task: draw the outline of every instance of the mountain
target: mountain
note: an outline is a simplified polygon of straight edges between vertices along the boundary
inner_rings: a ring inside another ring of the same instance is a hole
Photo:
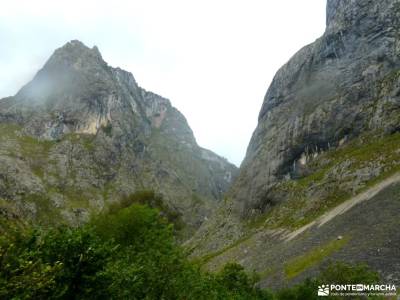
[[[56,50],[37,75],[14,96],[0,100],[0,197],[3,214],[7,208],[27,218],[39,220],[44,223],[65,222],[76,225],[87,220],[91,212],[99,211],[105,206],[137,191],[152,190],[162,195],[166,206],[180,216],[191,229],[198,227],[221,199],[237,172],[237,168],[225,159],[199,146],[184,116],[165,98],[139,87],[132,74],[121,69],[110,67],[103,59],[97,47],[90,48],[75,40]]]
[[[208,269],[218,269],[224,262],[233,260],[262,273],[262,284],[272,286],[295,282],[312,274],[329,258],[366,262],[379,271],[387,281],[400,283],[399,242],[400,187],[398,177],[400,166],[400,3],[396,0],[373,1],[369,0],[327,0],[326,29],[322,37],[299,51],[277,72],[267,92],[259,114],[257,127],[254,132],[238,177],[227,194],[227,199],[212,219],[203,224],[196,235],[187,245],[193,252],[193,257],[201,257]]]

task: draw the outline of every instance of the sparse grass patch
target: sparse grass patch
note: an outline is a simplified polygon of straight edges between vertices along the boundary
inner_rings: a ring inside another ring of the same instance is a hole
[[[41,194],[29,194],[24,197],[24,201],[32,203],[36,206],[37,212],[36,220],[43,225],[50,225],[59,224],[62,219],[58,210],[53,206],[49,197]]]
[[[400,132],[384,136],[368,134],[363,135],[344,146],[321,154],[313,161],[309,162],[309,168],[315,171],[311,174],[297,180],[284,181],[276,185],[270,192],[286,194],[286,200],[269,209],[263,214],[248,222],[248,228],[253,229],[263,226],[269,228],[277,228],[282,227],[296,229],[314,220],[330,209],[349,199],[356,193],[362,192],[375,184],[400,171]],[[379,174],[360,185],[357,191],[347,191],[335,176],[336,172],[344,172],[348,174],[356,174],[357,170],[380,164],[381,170]],[[311,190],[324,192],[318,198],[314,198],[308,194]],[[341,170],[336,169],[341,166]]]
[[[72,133],[65,135],[63,139],[66,140],[67,140],[74,144],[81,144],[86,150],[90,152],[94,151],[95,147],[95,146],[93,143],[95,136],[90,134],[75,133]]]
[[[329,242],[328,243],[315,248],[304,254],[293,258],[287,262],[284,266],[284,271],[287,279],[291,279],[297,276],[307,269],[322,261],[325,258],[329,256],[333,253],[339,250],[349,241],[350,237],[345,237],[340,240],[336,239]]]
[[[28,136],[24,135],[19,138],[20,144],[24,154],[28,155],[37,155],[43,153],[48,153],[52,146],[53,146],[57,143],[54,141],[40,139],[30,136]]]
[[[10,138],[15,138],[17,134],[17,130],[18,132],[21,128],[19,125],[6,123],[2,123],[1,125],[0,123],[0,140],[6,140]]]
[[[204,265],[210,261],[214,258],[219,256],[224,253],[234,248],[239,245],[248,240],[253,236],[251,235],[249,235],[237,240],[231,244],[217,251],[213,252],[210,253],[196,260],[195,261],[201,265]]]
[[[34,137],[28,136],[21,136],[19,139],[19,143],[22,154],[29,162],[31,169],[34,174],[40,178],[44,178],[45,174],[45,166],[47,165],[49,156],[50,149],[57,143],[54,141],[41,140]]]

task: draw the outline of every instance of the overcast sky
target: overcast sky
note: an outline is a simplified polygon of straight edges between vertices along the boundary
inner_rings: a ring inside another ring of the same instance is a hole
[[[112,66],[118,66],[132,73],[142,87],[168,98],[186,117],[200,145],[216,152],[238,165],[244,157],[251,135],[257,124],[257,118],[266,91],[276,71],[300,48],[312,42],[323,33],[325,25],[325,10],[326,0],[226,0],[164,0],[120,1],[116,0],[98,1],[5,0],[1,2],[0,21],[0,98],[12,95],[38,71],[55,49],[73,39],[79,39],[90,47],[97,45],[105,60]]]

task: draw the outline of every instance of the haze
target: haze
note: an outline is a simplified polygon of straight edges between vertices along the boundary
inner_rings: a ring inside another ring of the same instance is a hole
[[[22,85],[28,82],[42,66],[55,49],[74,39],[79,39],[90,47],[97,45],[105,60],[114,67],[118,66],[133,73],[140,86],[168,98],[186,117],[200,145],[212,150],[239,166],[244,157],[251,135],[257,124],[257,118],[266,91],[276,71],[300,48],[312,42],[324,32],[326,0],[234,1],[185,1],[181,0],[161,1],[35,1],[3,1],[0,16],[0,98],[15,94]]]

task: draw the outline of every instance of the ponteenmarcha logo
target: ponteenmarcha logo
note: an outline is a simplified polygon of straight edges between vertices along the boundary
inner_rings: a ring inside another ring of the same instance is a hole
[[[322,286],[318,286],[318,296],[328,296],[329,294],[329,285],[320,285]]]
[[[357,295],[362,296],[394,296],[397,294],[396,290],[396,286],[392,284],[329,284],[319,285],[318,287],[317,296],[355,296]]]

